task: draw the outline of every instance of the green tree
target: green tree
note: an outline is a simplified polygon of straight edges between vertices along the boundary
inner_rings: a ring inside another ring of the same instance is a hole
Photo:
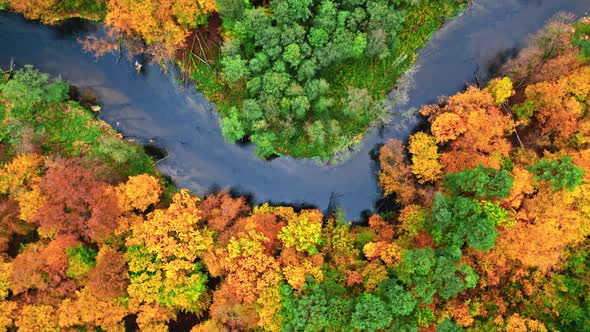
[[[369,294],[364,294],[357,298],[357,302],[354,308],[354,311],[351,317],[351,325],[356,329],[363,331],[376,331],[385,328],[392,324],[393,317],[385,302],[375,295]]]
[[[574,188],[582,183],[582,178],[584,174],[584,170],[572,163],[572,158],[565,155],[558,161],[551,161],[546,159],[542,159],[534,165],[526,167],[529,171],[536,175],[535,180],[544,180],[553,183],[553,190],[559,190],[564,187],[571,192]]]
[[[513,183],[513,178],[507,170],[499,170],[492,168],[484,168],[481,164],[477,168],[470,170],[465,170],[458,173],[445,175],[446,180],[445,185],[454,195],[473,196],[486,199],[502,199],[508,196]]]
[[[485,213],[480,203],[470,198],[459,196],[447,197],[440,193],[436,193],[430,218],[430,232],[432,236],[437,244],[445,243],[448,245],[461,248],[465,242],[472,248],[487,251],[494,247],[496,238],[498,234],[495,228],[495,224]]]
[[[406,316],[411,314],[417,306],[417,301],[409,291],[392,279],[388,279],[381,282],[376,293],[386,302],[394,316]]]
[[[50,83],[48,74],[41,73],[33,68],[31,65],[26,65],[21,69],[16,71],[12,79],[3,84],[0,84],[0,90],[4,95],[9,100],[17,107],[29,110],[36,104],[43,102],[60,102],[66,100],[68,96],[69,87],[60,80]]]

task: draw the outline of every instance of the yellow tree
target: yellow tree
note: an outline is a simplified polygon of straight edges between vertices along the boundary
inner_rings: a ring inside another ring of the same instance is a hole
[[[132,209],[136,209],[141,212],[143,212],[150,206],[156,204],[159,200],[160,195],[162,190],[158,179],[148,174],[143,174],[129,177],[126,183],[117,186],[116,191],[122,211],[131,211]]]
[[[418,180],[419,183],[423,184],[427,182],[436,182],[442,175],[442,169],[443,167],[440,162],[435,138],[423,132],[417,132],[410,137],[409,144],[409,151],[412,155],[412,163],[411,170]]]

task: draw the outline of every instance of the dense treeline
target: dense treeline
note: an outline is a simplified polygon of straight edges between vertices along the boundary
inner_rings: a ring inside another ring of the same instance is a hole
[[[0,0],[0,9],[7,6],[29,18],[51,23],[73,16],[101,19],[112,29],[105,38],[90,37],[83,42],[86,49],[100,55],[120,48],[126,36],[143,40],[145,45],[125,42],[129,51],[147,53],[164,65],[166,60],[177,56],[192,75],[198,89],[216,103],[221,114],[223,135],[231,142],[246,138],[255,144],[257,156],[289,155],[297,157],[319,157],[326,161],[336,153],[345,154],[351,146],[357,144],[370,126],[387,119],[384,99],[396,80],[414,62],[416,51],[445,20],[463,8],[467,0],[277,0],[267,1],[219,0],[89,0],[79,1],[33,0]]]
[[[421,110],[431,125],[429,130],[412,134],[407,145],[392,139],[381,148],[379,180],[388,199],[395,200],[400,209],[372,216],[366,226],[350,226],[339,212],[327,217],[318,211],[266,205],[250,208],[243,199],[220,193],[201,199],[184,190],[177,191],[160,178],[148,157],[74,102],[67,101],[67,86],[28,67],[8,75],[0,85],[0,297],[0,327],[25,331],[123,330],[164,331],[179,318],[194,317],[192,331],[270,330],[299,331],[534,331],[563,330],[582,331],[589,325],[590,249],[590,116],[587,110],[590,103],[590,19],[574,24],[569,17],[560,17],[532,38],[531,45],[501,70],[508,76],[491,81],[485,89],[474,87]]]
[[[223,133],[232,142],[247,135],[257,147],[257,154],[264,157],[277,153],[301,157],[320,156],[326,158],[356,142],[364,133],[386,111],[383,102],[387,90],[392,88],[392,79],[386,87],[370,88],[375,82],[355,75],[363,70],[354,64],[365,64],[367,70],[379,70],[375,62],[387,62],[394,65],[382,74],[395,76],[396,65],[401,65],[412,53],[407,38],[423,38],[420,34],[404,37],[405,22],[410,19],[408,12],[416,12],[428,16],[429,9],[438,12],[434,16],[447,16],[463,2],[454,0],[433,2],[409,0],[368,0],[335,2],[331,0],[271,1],[269,7],[244,9],[241,1],[220,1],[220,11],[229,36],[222,48],[220,62],[222,68],[221,76],[239,94],[238,105],[223,110]],[[354,78],[343,81],[339,71],[349,72]],[[420,23],[412,20],[412,26]]]

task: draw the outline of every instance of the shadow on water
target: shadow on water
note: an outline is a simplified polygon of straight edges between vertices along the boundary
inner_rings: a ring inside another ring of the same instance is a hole
[[[373,129],[347,159],[335,165],[321,165],[314,161],[280,157],[266,161],[255,158],[253,146],[246,141],[231,145],[222,138],[218,117],[207,100],[190,86],[178,84],[180,76],[173,68],[163,74],[156,65],[144,64],[142,73],[136,73],[133,60],[123,58],[117,63],[117,53],[98,59],[83,52],[77,40],[91,33],[104,33],[100,25],[75,19],[60,27],[46,27],[12,14],[0,13],[0,66],[6,67],[14,57],[17,65],[32,64],[42,71],[61,76],[79,89],[78,98],[85,100],[84,91],[92,91],[101,107],[99,116],[126,136],[144,143],[153,140],[167,153],[165,159],[158,162],[158,167],[180,187],[187,188],[201,195],[217,189],[232,190],[236,193],[248,193],[252,203],[279,202],[302,207],[317,207],[327,212],[337,206],[342,207],[348,218],[359,221],[385,204],[378,202],[382,195],[377,184],[378,167],[375,156],[376,149],[390,137],[405,141],[421,122],[415,111],[423,105],[435,102],[442,96],[451,95],[464,89],[466,84],[485,83],[505,59],[515,54],[529,35],[537,30],[551,17],[560,11],[569,11],[581,15],[590,10],[588,0],[557,1],[553,0],[474,0],[466,13],[445,25],[420,52],[415,70],[391,95],[400,98],[404,86],[406,103],[390,107],[394,118],[389,126]]]

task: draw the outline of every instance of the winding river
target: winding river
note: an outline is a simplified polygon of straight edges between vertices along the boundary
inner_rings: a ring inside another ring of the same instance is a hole
[[[201,195],[227,187],[237,193],[251,195],[255,203],[266,202],[318,207],[323,210],[335,205],[343,207],[349,220],[360,220],[362,215],[378,208],[381,193],[377,184],[377,165],[373,158],[375,148],[391,137],[405,140],[421,121],[414,111],[422,105],[434,102],[441,96],[453,94],[464,89],[466,83],[488,80],[493,69],[507,57],[512,55],[523,45],[528,35],[536,31],[551,17],[560,11],[569,11],[581,16],[590,11],[590,0],[475,0],[464,14],[445,25],[420,52],[415,69],[403,79],[403,86],[393,91],[392,98],[406,100],[391,107],[393,120],[389,127],[374,130],[366,136],[361,146],[344,162],[331,166],[321,165],[313,161],[282,157],[269,161],[258,160],[253,154],[253,147],[229,144],[222,137],[214,106],[192,88],[179,85],[177,72],[162,73],[156,65],[146,65],[144,73],[138,74],[131,63],[123,59],[117,63],[115,54],[96,59],[82,50],[76,39],[101,29],[95,24],[69,25],[65,27],[47,27],[8,13],[0,13],[0,66],[6,68],[12,57],[17,65],[32,64],[42,71],[61,76],[69,83],[95,94],[102,108],[100,117],[127,136],[143,144],[152,143],[167,150],[168,157],[158,163],[159,169],[180,187],[188,188]]]

